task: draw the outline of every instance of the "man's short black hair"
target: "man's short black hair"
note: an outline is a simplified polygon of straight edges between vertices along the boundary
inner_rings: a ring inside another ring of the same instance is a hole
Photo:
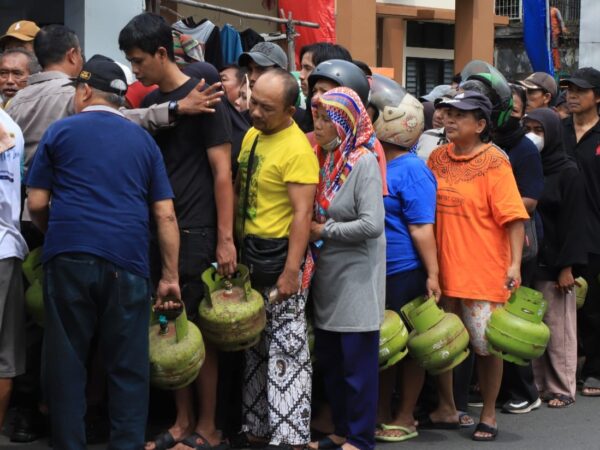
[[[278,67],[272,67],[268,68],[265,74],[274,75],[281,79],[283,83],[283,94],[282,99],[284,104],[284,108],[287,108],[291,106],[295,106],[298,99],[299,93],[299,86],[298,82],[295,77],[285,70]]]
[[[301,47],[300,52],[300,61],[305,53],[311,53],[313,64],[315,67],[321,63],[333,59],[339,59],[352,62],[352,58],[350,52],[344,47],[340,45],[327,42],[321,42],[312,44]]]
[[[50,65],[60,63],[64,60],[67,52],[73,48],[80,49],[79,41],[74,31],[63,25],[55,25],[43,26],[34,39],[33,45],[35,54],[39,63],[44,69]]]
[[[368,77],[373,75],[372,71],[368,65],[368,64],[360,60],[353,60],[352,62],[363,71],[364,75]]]
[[[237,64],[228,64],[224,66],[219,70],[219,73],[223,72],[224,70],[231,69],[235,70],[235,75],[236,79],[240,85],[244,80],[244,75],[246,75],[247,71],[246,67],[241,67]]]
[[[169,60],[175,61],[172,32],[171,28],[162,16],[153,13],[147,12],[136,16],[121,30],[118,40],[120,50],[127,52],[136,48],[152,55],[155,55],[159,48],[163,47],[166,49]]]

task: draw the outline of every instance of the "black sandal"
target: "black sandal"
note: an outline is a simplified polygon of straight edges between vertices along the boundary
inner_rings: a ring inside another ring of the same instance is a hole
[[[175,446],[178,442],[168,430],[155,436],[153,440],[148,442],[154,442],[154,450],[167,450]]]
[[[498,433],[498,427],[493,427],[489,425],[482,422],[479,422],[471,436],[472,440],[477,441],[495,441]],[[477,435],[478,431],[480,433],[487,433],[491,436],[481,436]]]
[[[209,443],[207,439],[199,433],[194,432],[179,442],[194,450],[226,450],[230,448],[229,444],[223,441],[213,446]],[[202,440],[202,443],[197,443],[198,439]]]
[[[575,401],[572,397],[562,394],[554,394],[549,398],[548,403],[548,407],[551,408],[555,409],[566,408],[570,406],[575,403]],[[554,400],[557,400],[561,403],[553,406],[550,402]]]
[[[335,450],[340,448],[343,444],[338,444],[333,441],[329,436],[325,436],[325,437],[317,441],[316,442],[317,445],[316,450]],[[312,450],[316,449],[314,448],[309,445],[308,448]]]

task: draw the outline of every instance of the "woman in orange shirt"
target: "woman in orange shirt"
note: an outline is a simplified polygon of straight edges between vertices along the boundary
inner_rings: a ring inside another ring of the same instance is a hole
[[[523,221],[529,218],[520,196],[507,155],[500,149],[489,142],[489,129],[492,106],[488,98],[476,92],[466,91],[453,98],[444,100],[435,106],[448,108],[445,129],[450,143],[440,147],[431,154],[428,163],[438,182],[436,219],[436,235],[440,268],[440,284],[445,297],[444,307],[460,315],[469,332],[472,347],[476,354],[479,380],[484,404],[478,425],[472,436],[473,440],[494,440],[497,433],[495,407],[502,376],[502,360],[489,354],[485,334],[486,325],[494,309],[507,301],[511,290],[521,283],[520,268],[524,234]],[[455,406],[451,403],[439,406],[438,411],[455,411]]]

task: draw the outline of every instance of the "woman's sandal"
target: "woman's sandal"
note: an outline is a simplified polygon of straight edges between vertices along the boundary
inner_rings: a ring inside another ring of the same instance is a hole
[[[482,422],[479,422],[471,436],[472,440],[477,441],[493,441],[496,439],[498,432],[498,427],[493,427],[489,425]],[[476,433],[485,433],[490,434],[487,436],[481,436]]]
[[[325,437],[315,442],[318,446],[314,447],[309,444],[306,448],[314,450],[316,449],[323,450],[331,450],[340,449],[343,444],[343,443],[339,444],[335,443],[329,436],[325,436]]]
[[[575,403],[575,401],[572,397],[562,394],[553,394],[553,396],[549,399],[548,403],[548,407],[551,408],[556,409],[565,408],[570,406]],[[550,403],[554,400],[557,400],[561,403],[555,404]]]
[[[379,425],[379,435],[376,431],[375,440],[382,442],[400,442],[404,441],[418,437],[418,431],[409,429],[411,428],[398,425],[388,425],[383,423]],[[399,431],[403,433],[401,436],[395,435],[384,434],[389,431]]]
[[[153,440],[148,442],[154,442],[154,450],[166,450],[171,448],[175,446],[179,441],[176,440],[168,430],[155,436]]]

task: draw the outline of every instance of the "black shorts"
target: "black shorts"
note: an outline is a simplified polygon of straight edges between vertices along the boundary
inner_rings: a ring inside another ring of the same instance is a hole
[[[197,319],[199,303],[204,296],[204,288],[201,279],[202,274],[216,259],[217,232],[215,227],[202,227],[204,228],[180,229],[179,277],[182,299],[185,305],[188,318],[193,321]],[[156,288],[161,276],[161,259],[157,240],[153,238],[150,249],[150,256],[151,274],[153,286]]]
[[[406,304],[417,297],[426,294],[426,286],[427,274],[423,268],[416,269],[397,273],[387,276],[386,281],[386,308],[400,313],[400,309]]]

